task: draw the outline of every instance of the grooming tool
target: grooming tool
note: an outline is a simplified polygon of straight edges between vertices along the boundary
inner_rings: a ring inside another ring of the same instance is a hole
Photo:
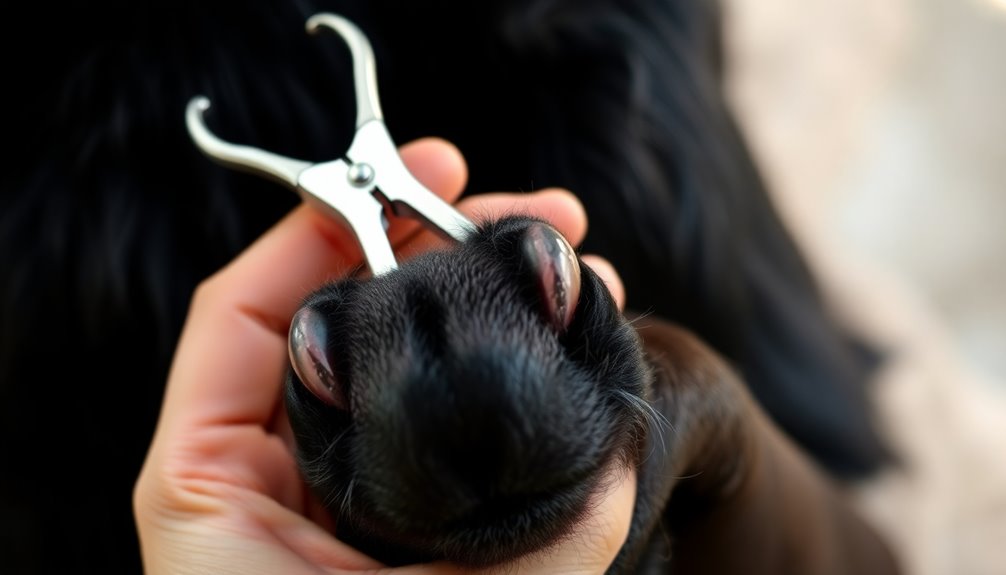
[[[206,97],[198,96],[189,101],[186,112],[186,123],[191,136],[203,153],[226,166],[250,172],[273,179],[294,189],[304,201],[341,221],[350,229],[360,245],[369,268],[374,276],[396,269],[397,265],[386,231],[385,208],[396,216],[413,218],[448,238],[462,241],[476,228],[472,222],[420,183],[405,167],[384,122],[378,97],[374,53],[364,33],[353,23],[338,15],[323,13],[312,16],[306,23],[307,31],[312,34],[323,28],[333,30],[347,43],[352,55],[357,109],[356,132],[344,158],[321,163],[311,163],[286,157],[257,148],[229,143],[218,138],[206,127],[203,116],[211,104]]]

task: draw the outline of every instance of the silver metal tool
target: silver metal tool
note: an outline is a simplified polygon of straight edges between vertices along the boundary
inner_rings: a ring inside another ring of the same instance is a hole
[[[289,158],[257,148],[229,143],[218,138],[206,127],[203,115],[210,105],[209,99],[201,96],[193,98],[187,106],[186,121],[189,132],[198,147],[211,158],[225,165],[271,178],[294,189],[305,202],[342,221],[354,234],[361,247],[371,273],[376,276],[398,268],[385,228],[384,209],[388,209],[396,216],[414,218],[446,237],[462,241],[476,228],[472,222],[420,183],[406,168],[384,123],[378,98],[374,55],[370,43],[359,28],[344,18],[334,14],[323,13],[311,17],[307,22],[307,32],[315,33],[322,28],[332,29],[346,42],[352,54],[357,110],[356,134],[343,159],[316,164]]]

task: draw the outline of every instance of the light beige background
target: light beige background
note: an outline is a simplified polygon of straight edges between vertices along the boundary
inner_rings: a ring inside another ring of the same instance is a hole
[[[779,202],[801,235],[825,236],[859,252],[910,284],[938,316],[967,360],[997,381],[1006,380],[1006,0],[726,0],[734,103]]]
[[[910,575],[1001,575],[1006,573],[1006,222],[1006,0],[727,0],[731,98],[779,207],[815,269],[831,305],[846,322],[885,349],[888,358],[873,387],[882,426],[904,464],[851,491],[863,511],[889,536]]]

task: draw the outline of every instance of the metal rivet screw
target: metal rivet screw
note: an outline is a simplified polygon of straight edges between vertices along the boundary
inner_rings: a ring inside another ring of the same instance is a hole
[[[363,163],[357,163],[350,166],[347,174],[347,178],[350,183],[357,187],[367,186],[374,178],[374,170],[369,164]]]

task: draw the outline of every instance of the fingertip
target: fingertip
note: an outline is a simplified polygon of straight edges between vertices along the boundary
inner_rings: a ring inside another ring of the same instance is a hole
[[[560,202],[567,206],[568,210],[585,220],[587,219],[585,208],[577,195],[567,189],[559,187],[551,187],[538,190],[534,193],[544,196],[555,197],[557,202]]]
[[[548,188],[526,194],[506,193],[485,193],[468,196],[457,205],[458,209],[478,223],[495,220],[505,216],[522,214],[543,219],[560,231],[570,244],[577,247],[586,235],[587,219],[585,209],[576,196],[566,190],[558,188]]]
[[[578,245],[585,237],[588,227],[588,220],[585,208],[576,195],[565,188],[545,188],[533,194],[546,206],[550,206],[546,215],[557,228],[563,231],[567,239],[574,245]]]
[[[429,137],[416,140],[400,147],[400,155],[410,171],[421,183],[445,200],[452,202],[459,197],[467,182],[468,174],[467,164],[460,150],[453,144],[441,138]]]
[[[593,270],[601,279],[608,289],[620,310],[624,309],[626,295],[624,286],[617,272],[610,262],[600,256],[590,254],[581,256],[581,260]]]
[[[588,504],[589,511],[569,535],[554,546],[543,551],[526,556],[504,567],[519,572],[532,572],[542,574],[603,573],[608,571],[628,539],[637,492],[637,475],[634,469],[622,467],[614,462],[609,467]],[[481,575],[488,572],[477,572]]]

